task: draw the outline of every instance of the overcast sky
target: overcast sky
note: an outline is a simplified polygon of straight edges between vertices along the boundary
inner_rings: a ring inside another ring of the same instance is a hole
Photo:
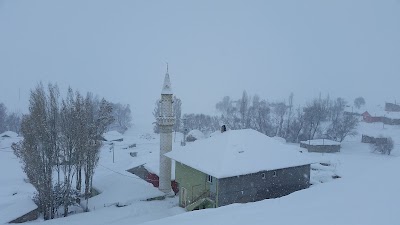
[[[55,82],[63,89],[70,86],[83,92],[90,91],[112,101],[131,104],[136,124],[150,124],[155,101],[159,97],[166,67],[164,62],[168,62],[173,90],[178,97],[182,99],[184,112],[213,113],[215,103],[227,95],[238,98],[243,90],[271,101],[287,99],[293,91],[296,104],[302,104],[319,94],[345,98],[352,101],[355,97],[364,96],[367,102],[375,104],[387,101],[400,101],[400,0],[373,1],[365,0],[298,1],[268,0],[256,1],[127,1],[80,0],[70,1],[38,0],[34,1],[0,0],[0,102],[4,102],[9,109],[27,111],[30,90],[39,82]]]

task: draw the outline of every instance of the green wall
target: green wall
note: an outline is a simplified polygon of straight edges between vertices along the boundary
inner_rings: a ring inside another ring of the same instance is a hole
[[[177,182],[178,182],[180,191],[179,190],[180,196],[180,206],[182,206],[182,188],[186,188],[187,197],[186,206],[191,204],[197,198],[206,191],[210,190],[210,185],[207,181],[207,174],[194,169],[176,161],[175,173],[175,177]],[[218,181],[214,178],[216,183]]]

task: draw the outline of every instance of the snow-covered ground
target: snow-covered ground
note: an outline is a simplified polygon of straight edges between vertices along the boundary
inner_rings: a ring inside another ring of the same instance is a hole
[[[17,158],[10,147],[12,143],[21,140],[17,137],[11,138],[0,138],[0,224],[6,223],[37,208],[31,198],[35,190],[31,184],[25,182],[24,178],[26,177]]]
[[[303,153],[321,163],[312,165],[311,180],[313,184],[309,189],[299,191],[278,199],[271,199],[253,203],[241,204],[236,204],[215,209],[210,209],[192,212],[186,212],[178,206],[178,197],[157,201],[145,201],[146,199],[162,195],[157,189],[125,170],[144,164],[151,170],[157,171],[159,148],[159,139],[158,135],[143,132],[137,129],[131,129],[124,134],[124,141],[115,143],[113,164],[113,152],[107,143],[102,149],[101,157],[94,179],[94,186],[102,193],[90,199],[89,206],[90,212],[74,214],[67,217],[48,221],[36,220],[29,224],[111,224],[127,225],[144,223],[151,224],[304,224],[400,224],[400,216],[398,209],[400,201],[400,181],[398,173],[400,169],[400,126],[393,126],[361,123],[358,130],[359,134],[355,137],[347,138],[342,144],[341,152],[332,154],[310,153]],[[9,148],[13,139],[0,140],[0,225],[5,223],[35,208],[30,198],[34,190],[30,184],[24,182],[25,177],[18,161]],[[372,153],[368,144],[361,143],[361,134],[379,134],[392,137],[395,143],[395,148],[390,156]],[[182,137],[178,136],[173,145],[179,145]],[[138,152],[136,157],[130,156],[129,152]],[[135,143],[136,147],[128,148]],[[115,207],[122,204],[126,207]],[[341,178],[332,179],[333,176]]]

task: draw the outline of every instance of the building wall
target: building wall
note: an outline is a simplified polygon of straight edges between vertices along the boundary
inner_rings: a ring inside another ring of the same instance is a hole
[[[400,105],[391,103],[385,103],[385,111],[392,112],[400,112]]]
[[[340,152],[340,145],[309,145],[304,143],[300,143],[300,147],[305,148],[309,151],[308,152],[328,153]]]
[[[182,189],[185,188],[187,193],[186,206],[192,203],[200,196],[210,190],[210,183],[207,182],[207,176],[206,174],[178,162],[176,162],[175,173],[175,179],[179,185],[179,190],[180,206],[182,206],[182,197],[183,199],[182,193],[183,193]]]
[[[218,207],[234,203],[241,203],[252,202],[270,198],[275,198],[283,196],[302,189],[308,188],[310,181],[310,165],[287,168],[271,171],[266,171],[245,175],[219,179],[217,185],[218,185],[217,204]],[[263,179],[262,174],[265,174],[265,179]],[[274,171],[276,171],[276,176],[274,176]]]

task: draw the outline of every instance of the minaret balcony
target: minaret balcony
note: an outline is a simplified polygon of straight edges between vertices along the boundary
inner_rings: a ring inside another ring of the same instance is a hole
[[[171,126],[175,124],[175,117],[171,116],[161,116],[157,118],[157,121],[158,125],[165,126]]]

